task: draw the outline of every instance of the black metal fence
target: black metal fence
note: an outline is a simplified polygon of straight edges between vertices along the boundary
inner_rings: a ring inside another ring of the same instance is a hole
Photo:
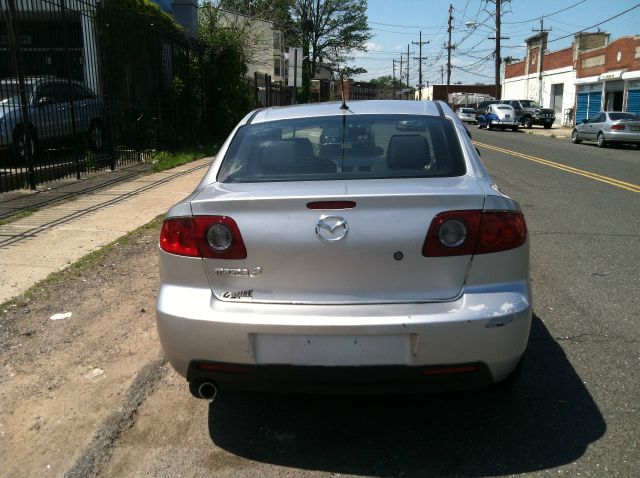
[[[214,105],[209,105],[203,92],[204,65],[201,46],[168,24],[133,15],[106,0],[0,0],[0,192],[24,188],[35,188],[39,184],[64,178],[80,178],[88,173],[140,161],[153,149],[202,144],[211,139],[213,128],[204,126]]]

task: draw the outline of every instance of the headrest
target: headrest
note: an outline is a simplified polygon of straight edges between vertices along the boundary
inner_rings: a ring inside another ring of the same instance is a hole
[[[387,149],[387,164],[390,169],[412,169],[417,170],[424,169],[428,162],[428,145],[425,137],[417,134],[415,135],[394,135],[390,138]]]

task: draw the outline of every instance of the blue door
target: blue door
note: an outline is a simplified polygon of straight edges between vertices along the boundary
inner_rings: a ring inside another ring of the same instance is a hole
[[[640,115],[640,89],[634,89],[628,91],[627,106],[627,111],[636,115]]]
[[[575,116],[576,124],[580,124],[582,120],[587,118],[588,109],[589,101],[589,93],[579,93],[577,97],[576,114]]]
[[[589,96],[588,117],[591,118],[598,115],[601,110],[601,104],[602,94],[601,90],[596,92],[589,92]]]

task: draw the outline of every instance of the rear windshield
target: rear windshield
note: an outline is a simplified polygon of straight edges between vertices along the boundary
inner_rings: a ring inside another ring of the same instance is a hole
[[[640,116],[634,115],[636,114],[626,113],[610,113],[609,116],[612,121],[621,120],[640,120]]]
[[[447,118],[406,115],[339,115],[276,121],[246,125],[240,128],[232,141],[223,161],[218,176],[218,182],[231,183],[283,181],[427,177],[447,177],[464,175],[466,171],[464,159],[459,141],[452,123]]]
[[[497,108],[501,110],[507,110],[509,111],[513,108],[509,106],[498,106]]]
[[[462,108],[462,113],[475,113],[475,110],[474,109],[466,108]]]

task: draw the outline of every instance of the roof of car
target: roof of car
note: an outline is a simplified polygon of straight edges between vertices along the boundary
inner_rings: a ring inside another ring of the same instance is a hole
[[[440,112],[435,102],[431,101],[367,100],[347,102],[348,109],[341,109],[341,102],[316,103],[282,107],[272,107],[257,111],[250,123],[256,123],[305,117],[330,116],[345,114],[385,114],[422,115],[439,116]]]

